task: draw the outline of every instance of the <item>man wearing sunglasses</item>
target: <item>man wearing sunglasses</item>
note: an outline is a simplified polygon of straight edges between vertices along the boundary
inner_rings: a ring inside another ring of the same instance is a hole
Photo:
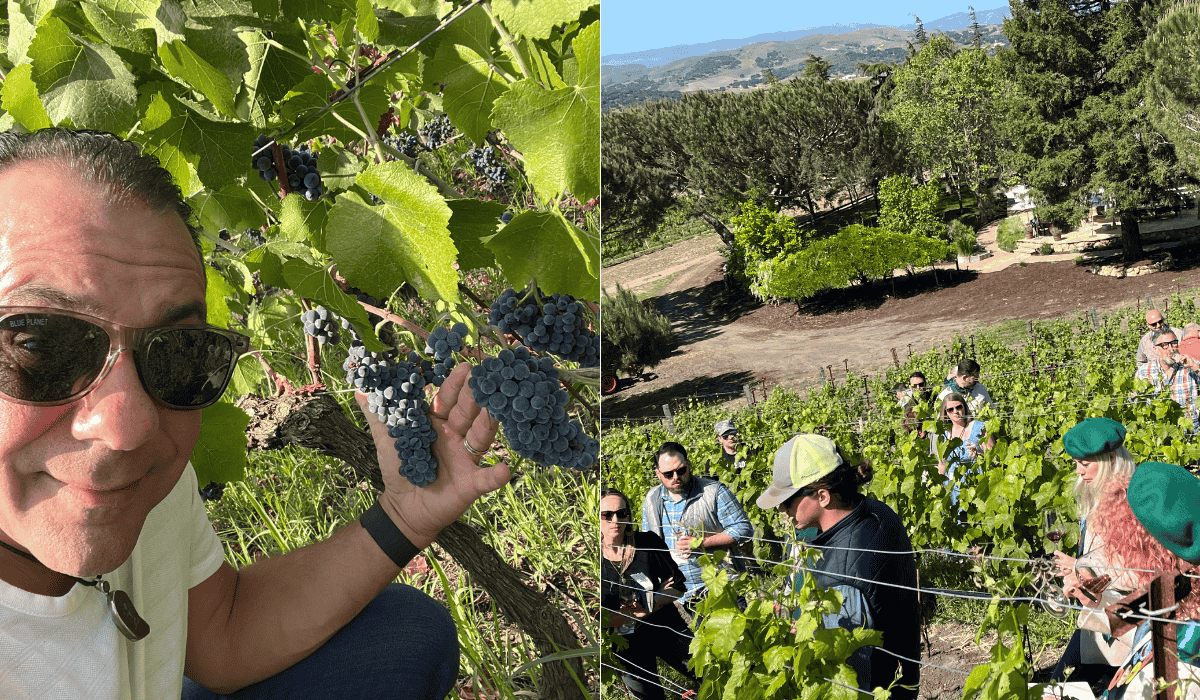
[[[1197,406],[1197,397],[1200,392],[1200,366],[1194,358],[1180,354],[1178,337],[1171,328],[1161,328],[1153,332],[1151,336],[1155,354],[1146,364],[1137,370],[1135,377],[1149,381],[1160,391],[1169,390],[1172,397],[1192,419],[1194,430],[1200,430],[1200,411]]]
[[[375,507],[324,541],[235,571],[227,562],[201,502],[189,459],[201,430],[201,409],[221,397],[238,356],[249,347],[246,337],[206,325],[206,276],[189,213],[169,175],[135,146],[109,134],[48,130],[27,135],[0,133],[0,496],[0,698],[211,698],[247,687],[257,697],[444,697],[457,675],[457,641],[453,624],[442,606],[409,587],[389,586],[405,562],[481,495],[507,482],[508,468],[481,469],[463,444],[490,445],[497,426],[470,398],[464,365],[448,378],[431,407],[440,472],[433,485],[419,490],[400,477],[396,452],[380,423],[370,422],[386,487]]]
[[[1153,333],[1163,329],[1173,330],[1176,339],[1182,339],[1183,335],[1181,329],[1167,326],[1161,312],[1155,309],[1149,309],[1145,315],[1145,319],[1147,330],[1142,336],[1138,344],[1136,356],[1137,370],[1141,371],[1147,363],[1158,355],[1152,340]]]
[[[749,541],[753,534],[753,528],[743,508],[728,488],[718,480],[692,476],[686,449],[677,442],[665,442],[654,455],[655,472],[660,483],[648,491],[642,509],[642,530],[655,533],[665,540],[686,580],[689,592],[703,585],[697,560],[702,550],[725,549],[732,550],[726,561],[737,570],[744,570],[746,566],[737,544]]]

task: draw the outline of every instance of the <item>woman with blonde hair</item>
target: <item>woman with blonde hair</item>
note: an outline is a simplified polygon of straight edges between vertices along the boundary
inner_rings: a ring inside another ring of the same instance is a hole
[[[1077,629],[1050,677],[1053,682],[1065,680],[1066,667],[1075,668],[1071,679],[1093,681],[1110,678],[1129,650],[1132,632],[1118,638],[1109,635],[1108,620],[1100,609],[1110,602],[1114,602],[1138,585],[1132,572],[1112,570],[1113,550],[1106,546],[1097,529],[1088,527],[1088,520],[1094,511],[1109,516],[1108,511],[1096,508],[1102,496],[1116,484],[1126,484],[1136,468],[1136,460],[1123,445],[1127,429],[1117,421],[1103,416],[1083,419],[1063,436],[1063,448],[1075,461],[1077,478],[1073,489],[1079,507],[1080,531],[1078,559],[1062,551],[1055,552],[1055,559],[1066,590],[1088,607],[1097,607],[1097,612],[1085,611],[1079,615]],[[1102,581],[1106,575],[1110,581],[1101,596],[1082,586],[1084,580]]]

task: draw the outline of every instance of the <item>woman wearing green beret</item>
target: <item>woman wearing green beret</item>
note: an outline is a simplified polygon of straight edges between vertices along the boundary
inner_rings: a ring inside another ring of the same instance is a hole
[[[1096,509],[1100,496],[1116,476],[1123,482],[1135,471],[1136,461],[1123,444],[1126,432],[1122,424],[1110,418],[1094,417],[1085,419],[1068,431],[1063,438],[1064,449],[1075,461],[1077,478],[1074,489],[1079,509],[1081,532],[1078,559],[1060,551],[1055,553],[1056,562],[1064,581],[1064,590],[1088,607],[1100,607],[1121,597],[1136,586],[1127,572],[1117,572],[1107,568],[1110,564],[1111,554],[1093,528],[1088,530],[1088,518]],[[1071,680],[1097,681],[1109,679],[1129,651],[1132,632],[1119,639],[1108,635],[1108,622],[1102,612],[1085,611],[1079,615],[1077,629],[1051,677],[1052,682],[1065,680],[1066,668],[1075,668]],[[1102,596],[1089,589],[1085,592],[1084,581],[1109,575],[1111,579]]]

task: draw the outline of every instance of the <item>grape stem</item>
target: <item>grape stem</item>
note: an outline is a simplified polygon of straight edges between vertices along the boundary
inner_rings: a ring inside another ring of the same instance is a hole
[[[588,412],[595,421],[599,416],[599,411],[595,408],[581,396],[577,393],[571,384],[565,381],[561,381],[561,373],[565,371],[560,369],[560,381],[566,389]]]
[[[321,368],[319,344],[314,336],[305,333],[305,339],[307,359],[307,367],[313,384],[322,384],[321,379]],[[308,311],[312,309],[312,305],[309,300],[302,298],[300,299],[303,310]]]
[[[485,312],[490,310],[490,305],[486,303],[467,286],[461,282],[458,284],[459,290],[471,299]]]
[[[362,301],[357,302],[366,310],[386,320],[396,324],[407,330],[411,331],[423,340],[428,338],[430,333],[423,328],[397,315],[386,309],[379,308]]]
[[[259,351],[253,351],[251,354],[258,359],[265,372],[275,385],[275,396],[281,396],[295,391],[289,380],[285,377],[275,372]]]
[[[286,168],[283,158],[282,146],[277,142],[273,142],[271,146],[273,157],[276,167],[279,184],[281,200],[287,196],[290,192],[290,186],[288,180]]]

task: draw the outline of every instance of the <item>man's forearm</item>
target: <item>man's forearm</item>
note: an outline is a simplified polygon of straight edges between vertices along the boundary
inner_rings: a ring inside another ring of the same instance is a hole
[[[718,549],[729,548],[736,544],[737,540],[733,537],[726,533],[723,532],[710,535],[704,538],[702,546],[707,549]]]
[[[212,619],[200,622],[208,628],[194,637],[190,629],[187,656],[187,676],[216,692],[227,693],[272,676],[308,656],[351,620],[392,581],[401,571],[357,520],[324,541],[260,561],[237,572],[227,565],[211,579],[195,589],[215,583],[229,602],[218,608]],[[189,616],[189,625],[198,623]]]

